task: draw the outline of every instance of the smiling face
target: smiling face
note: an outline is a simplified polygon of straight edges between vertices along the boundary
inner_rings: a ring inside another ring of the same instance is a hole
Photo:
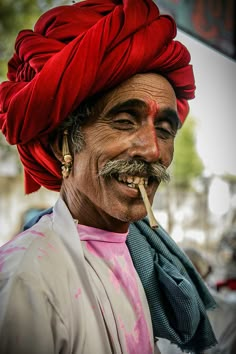
[[[134,182],[141,177],[146,185],[146,190],[151,204],[160,181],[149,176],[147,172],[123,173],[115,173],[108,177],[100,174],[106,164],[110,161],[120,160],[131,161],[143,161],[149,164],[159,162],[167,168],[172,162],[174,137],[178,127],[178,119],[176,111],[176,98],[173,88],[166,79],[159,75],[150,73],[136,75],[102,97],[95,107],[95,111],[99,112],[96,117],[91,117],[81,128],[85,141],[85,145],[81,151],[75,154],[72,172],[68,178],[63,182],[61,193],[74,218],[78,219],[81,224],[118,232],[126,231],[130,222],[143,218],[147,213],[139,191],[135,186]]]

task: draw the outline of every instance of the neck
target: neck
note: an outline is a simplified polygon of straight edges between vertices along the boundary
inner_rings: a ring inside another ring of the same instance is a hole
[[[128,232],[130,222],[121,221],[107,214],[103,211],[98,208],[91,208],[88,206],[89,202],[87,204],[83,199],[83,204],[75,201],[75,199],[71,199],[66,196],[68,195],[61,190],[61,197],[67,206],[73,218],[77,220],[79,224],[88,226],[117,233],[124,233]]]

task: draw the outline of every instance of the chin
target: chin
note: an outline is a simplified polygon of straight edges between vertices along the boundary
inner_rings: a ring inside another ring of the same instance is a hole
[[[147,216],[146,210],[144,213],[134,213],[136,214],[132,213],[124,214],[118,216],[114,216],[114,218],[119,220],[125,223],[131,223],[142,219],[146,216]]]

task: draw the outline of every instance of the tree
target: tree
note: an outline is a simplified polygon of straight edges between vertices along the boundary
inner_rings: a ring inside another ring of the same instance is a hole
[[[5,80],[6,78],[7,67],[7,63],[14,51],[14,44],[16,36],[19,31],[23,29],[32,29],[37,19],[43,12],[52,7],[59,5],[67,4],[72,3],[72,1],[66,0],[0,0],[0,39],[1,37],[0,46],[0,81]]]
[[[195,120],[189,116],[183,126],[177,134],[175,141],[175,151],[173,161],[171,167],[171,181],[168,186],[166,186],[163,192],[163,200],[165,200],[165,207],[168,218],[168,222],[166,227],[170,235],[176,222],[175,217],[176,210],[183,206],[188,198],[190,197],[189,189],[191,186],[194,179],[201,176],[203,171],[203,164],[196,150],[195,135]]]
[[[195,136],[195,122],[192,117],[188,117],[182,128],[180,130],[177,135],[175,145],[175,152],[172,167],[172,173],[174,182],[177,187],[187,188],[191,186],[192,181],[197,177],[201,176],[203,171],[203,164],[198,154],[196,149]]]
[[[13,54],[15,39],[19,31],[23,29],[32,29],[39,16],[44,12],[50,8],[60,5],[72,3],[72,1],[66,0],[1,0],[0,3],[0,74],[0,82],[7,79],[7,63]],[[0,134],[0,162],[12,158],[13,155],[17,156],[17,152],[15,148],[7,144],[1,133]]]

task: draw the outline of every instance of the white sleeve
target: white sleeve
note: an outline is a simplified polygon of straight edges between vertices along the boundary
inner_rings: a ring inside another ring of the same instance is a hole
[[[2,279],[0,274],[0,354],[50,354],[62,352],[66,352],[66,328],[48,299],[47,295],[43,292],[38,281],[31,275],[27,274],[7,279]]]

